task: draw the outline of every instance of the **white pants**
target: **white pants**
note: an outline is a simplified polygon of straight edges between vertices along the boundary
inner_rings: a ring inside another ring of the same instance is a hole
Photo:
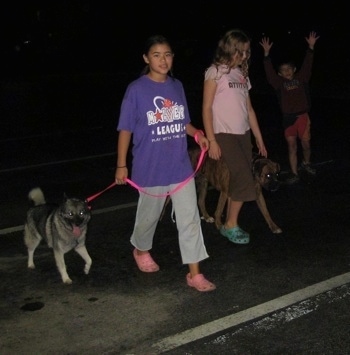
[[[194,179],[191,179],[188,183],[173,194],[170,195],[172,202],[176,218],[176,222],[179,238],[179,246],[183,264],[196,263],[204,259],[208,258],[208,256],[204,243],[199,213],[197,203],[196,189]],[[142,251],[147,251],[152,249],[154,235],[164,204],[166,197],[156,197],[140,192],[137,209],[134,228],[130,241],[133,246]],[[171,184],[173,185],[147,188],[143,188],[144,191],[152,195],[163,195],[175,189],[178,184]]]

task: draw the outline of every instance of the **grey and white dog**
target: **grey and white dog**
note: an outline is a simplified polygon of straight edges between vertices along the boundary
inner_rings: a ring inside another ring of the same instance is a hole
[[[24,241],[28,251],[28,268],[35,269],[33,258],[35,250],[43,239],[49,247],[53,249],[56,265],[61,276],[63,283],[68,284],[73,283],[67,272],[64,256],[64,254],[73,249],[85,260],[84,273],[88,274],[92,264],[92,260],[87,250],[85,245],[88,222],[91,218],[91,212],[86,202],[77,198],[68,198],[65,194],[62,203],[56,204],[46,203],[44,195],[41,189],[37,187],[30,191],[28,197],[35,205],[28,210],[24,228]]]

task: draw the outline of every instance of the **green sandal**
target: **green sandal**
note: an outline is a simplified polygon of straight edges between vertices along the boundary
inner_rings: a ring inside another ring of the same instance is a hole
[[[220,234],[227,238],[232,242],[238,244],[248,244],[250,240],[250,238],[249,233],[248,233],[243,230],[238,226],[234,227],[230,229],[226,229],[223,225],[220,230]]]

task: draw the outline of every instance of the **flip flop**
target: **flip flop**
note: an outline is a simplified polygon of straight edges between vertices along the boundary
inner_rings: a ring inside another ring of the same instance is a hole
[[[187,283],[187,285],[196,289],[201,292],[205,292],[212,291],[216,289],[216,286],[205,278],[203,274],[198,274],[193,277],[192,278],[190,273],[188,273],[186,277]]]
[[[249,233],[248,233],[243,230],[238,226],[234,227],[230,229],[226,229],[223,225],[220,230],[220,234],[227,238],[232,242],[238,244],[248,244],[250,240],[250,238]]]

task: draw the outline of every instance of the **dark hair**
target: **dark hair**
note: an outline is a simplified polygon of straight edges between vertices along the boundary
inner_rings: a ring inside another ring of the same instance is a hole
[[[219,41],[216,49],[214,55],[213,62],[216,66],[224,64],[230,67],[232,61],[232,57],[235,53],[240,51],[239,44],[243,44],[251,41],[249,37],[246,33],[239,29],[231,29],[225,33]],[[242,63],[241,68],[244,76],[246,77],[248,76],[249,58],[248,58]]]
[[[294,62],[290,60],[284,60],[286,61],[281,61],[278,65],[278,72],[280,72],[282,66],[287,65],[294,69],[296,68],[296,66]]]
[[[165,44],[169,46],[172,50],[170,43],[167,38],[162,35],[151,35],[145,42],[144,47],[143,54],[146,55],[148,54],[152,46],[156,44]],[[141,75],[144,75],[149,73],[150,69],[149,70],[149,65],[146,65],[143,69],[141,73]],[[172,77],[173,77],[173,75],[172,70],[170,70],[168,75]]]

